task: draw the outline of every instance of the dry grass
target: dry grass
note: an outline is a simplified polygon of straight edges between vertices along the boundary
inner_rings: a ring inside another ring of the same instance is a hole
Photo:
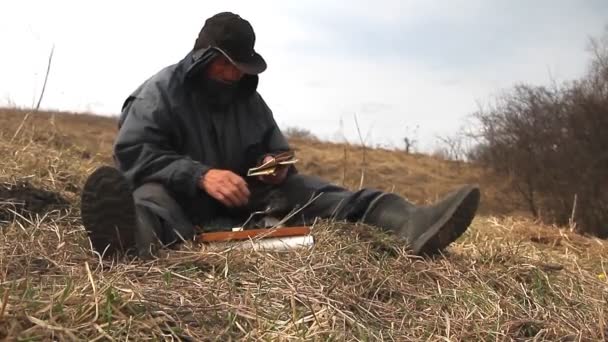
[[[33,115],[13,143],[9,142],[24,113],[0,112],[0,185],[9,188],[25,180],[37,188],[57,192],[70,204],[40,210],[38,215],[25,211],[20,203],[0,203],[0,209],[12,213],[10,221],[0,224],[0,339],[13,340],[369,340],[469,340],[531,340],[594,341],[607,339],[608,279],[608,242],[576,235],[565,230],[538,225],[523,218],[495,217],[491,200],[485,204],[486,215],[480,216],[469,231],[442,256],[427,260],[408,256],[394,239],[365,226],[320,221],[314,228],[315,248],[271,253],[248,250],[227,250],[217,246],[186,245],[177,250],[168,250],[156,261],[125,260],[101,261],[91,252],[78,213],[79,190],[87,174],[98,165],[110,162],[109,153],[115,127],[112,121],[83,116]],[[453,185],[483,176],[478,169],[436,161],[423,156],[411,156],[385,151],[368,151],[369,171],[366,181],[394,189],[417,200],[438,195]],[[343,147],[329,144],[296,142],[306,171],[314,171],[314,163],[335,160],[336,171],[319,168],[317,174],[342,182]],[[358,187],[357,149],[347,149],[350,167],[345,184]],[[499,185],[488,183],[488,188],[498,192]]]

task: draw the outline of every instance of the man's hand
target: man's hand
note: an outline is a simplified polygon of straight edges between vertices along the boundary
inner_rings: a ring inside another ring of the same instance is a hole
[[[282,183],[286,179],[288,172],[288,166],[278,166],[276,169],[274,174],[268,175],[258,176],[258,179],[263,182],[269,184],[277,185]],[[262,164],[270,161],[275,158],[269,155],[263,159]]]
[[[213,169],[209,169],[199,182],[199,186],[212,197],[228,207],[238,207],[247,204],[250,194],[246,183],[243,178],[232,172],[227,170]]]

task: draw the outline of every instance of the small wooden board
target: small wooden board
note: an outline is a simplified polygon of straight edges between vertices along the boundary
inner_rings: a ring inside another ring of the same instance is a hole
[[[295,236],[302,236],[309,235],[311,231],[310,227],[304,226],[298,227],[286,227],[262,229],[254,229],[238,231],[214,232],[200,234],[197,238],[198,241],[207,242],[218,242],[233,241],[253,239],[257,237],[264,238],[290,237]]]

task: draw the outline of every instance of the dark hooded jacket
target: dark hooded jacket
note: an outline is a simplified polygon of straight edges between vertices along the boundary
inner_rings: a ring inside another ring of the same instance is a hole
[[[119,124],[119,132],[114,147],[114,160],[134,188],[148,182],[158,182],[164,185],[196,224],[214,216],[220,205],[198,187],[199,180],[210,168],[227,169],[245,177],[248,168],[255,166],[264,155],[289,150],[289,145],[276,124],[271,111],[257,91],[258,76],[246,75],[240,80],[234,99],[225,106],[215,105],[202,83],[204,70],[217,52],[211,49],[195,61],[191,52],[181,61],[162,70],[146,81],[128,97],[123,106]]]

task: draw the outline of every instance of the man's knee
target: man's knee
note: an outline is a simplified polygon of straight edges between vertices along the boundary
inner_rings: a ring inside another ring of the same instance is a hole
[[[162,184],[158,183],[146,183],[137,188],[133,194],[136,206],[149,215],[153,215],[157,218],[163,232],[163,241],[174,240],[174,231],[178,232],[182,237],[187,238],[191,237],[194,232],[190,218],[186,214],[184,210],[174,198],[170,191]],[[156,221],[152,219],[148,221]]]
[[[168,202],[175,203],[175,200],[168,190],[163,184],[159,183],[149,182],[151,183],[146,183],[140,186],[134,191],[133,195],[136,203],[148,201],[160,204]]]
[[[138,206],[149,208],[153,212],[169,222],[185,222],[187,218],[183,208],[181,206],[175,199],[171,193],[163,184],[157,183],[145,183],[136,189],[133,194],[135,203]]]

